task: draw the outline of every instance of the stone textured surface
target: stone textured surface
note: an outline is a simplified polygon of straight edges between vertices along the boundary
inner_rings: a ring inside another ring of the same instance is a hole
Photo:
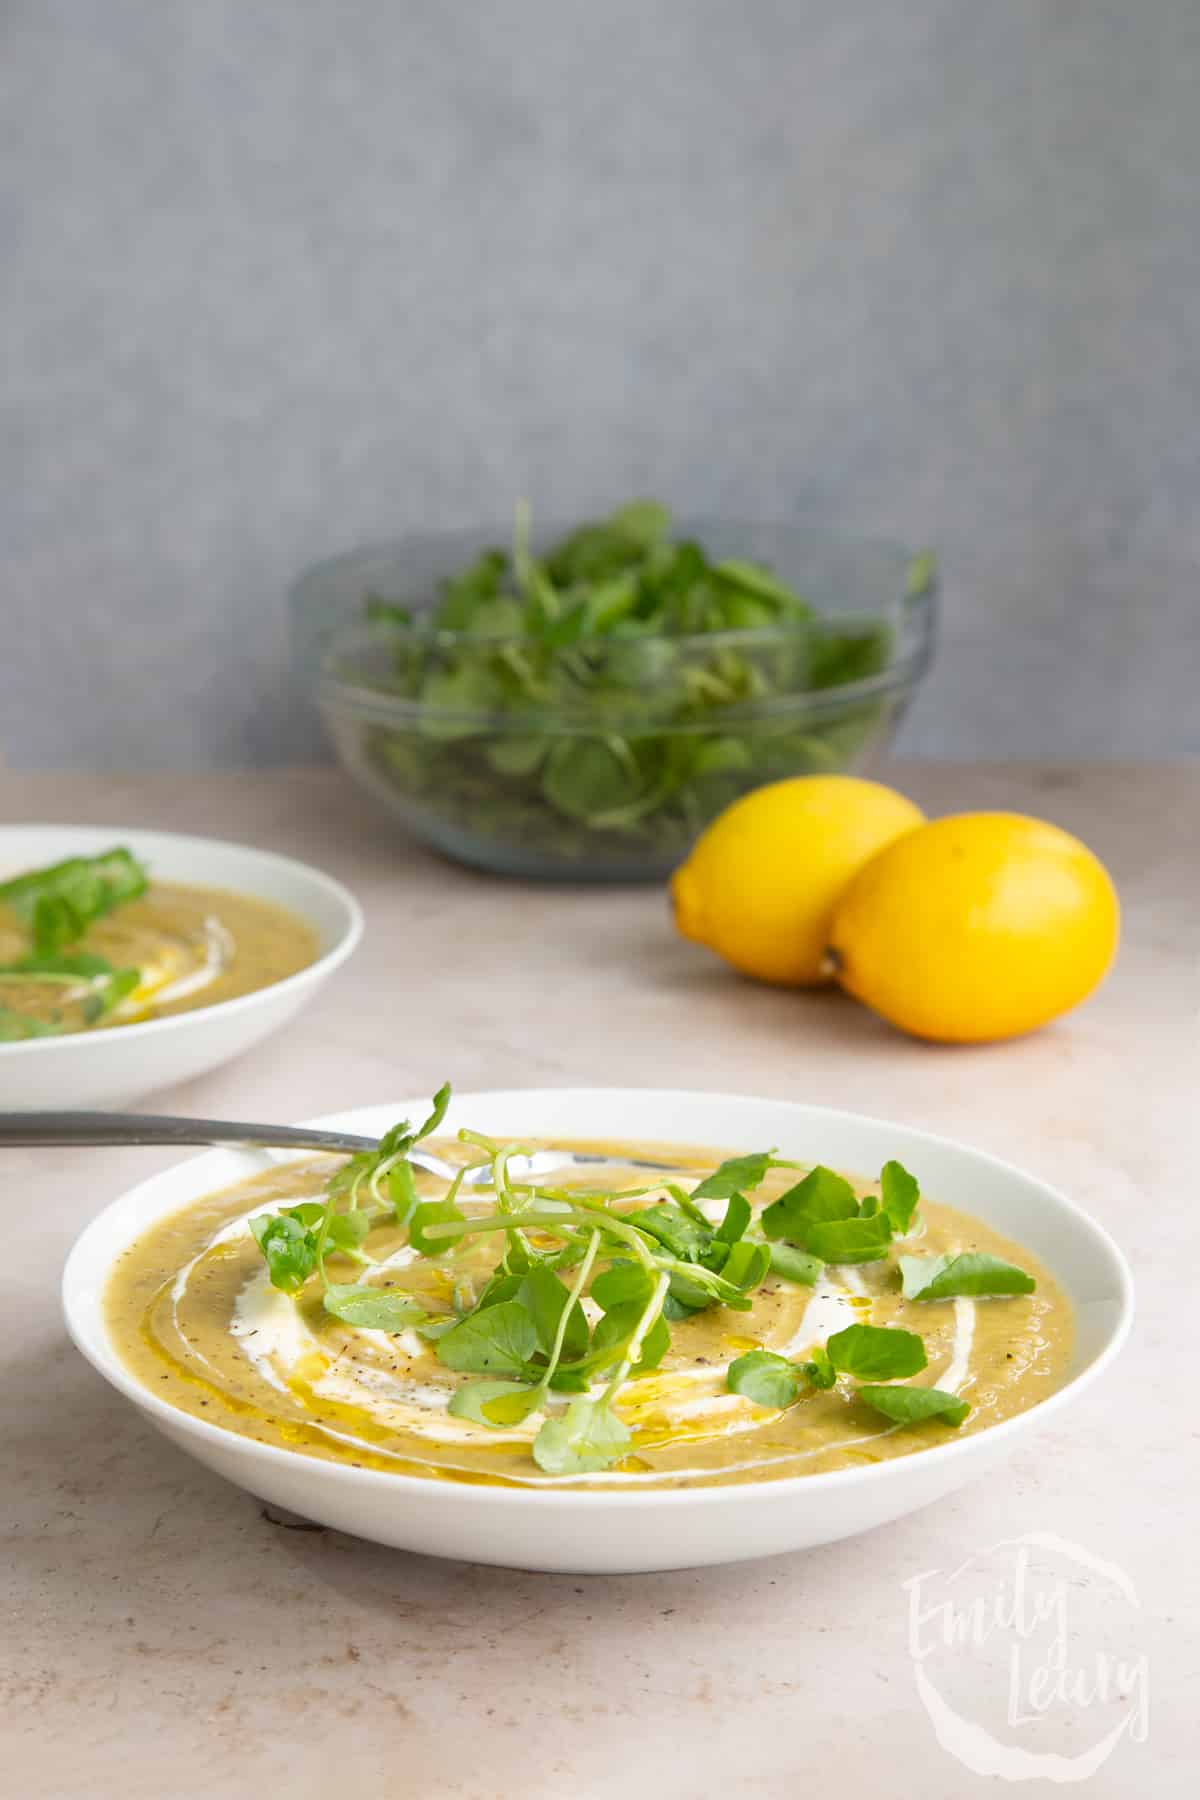
[[[835,995],[798,996],[745,984],[672,933],[658,891],[534,889],[462,872],[387,834],[332,771],[133,780],[59,775],[0,781],[5,818],[107,820],[230,835],[326,863],[355,887],[368,915],[363,948],[293,1031],[222,1071],[153,1099],[162,1109],[286,1118],[423,1091],[450,1072],[458,1085],[640,1083],[739,1089],[857,1108],[960,1136],[1061,1184],[1120,1238],[1135,1264],[1141,1322],[1114,1373],[996,1478],[874,1534],[820,1551],[721,1571],[587,1581],[466,1567],[387,1552],[333,1533],[288,1530],[153,1434],[66,1343],[56,1307],[57,1270],[85,1219],[167,1158],[157,1152],[5,1153],[5,1194],[16,1231],[5,1254],[3,1647],[0,1743],[7,1791],[23,1800],[256,1800],[262,1794],[433,1793],[473,1800],[570,1794],[687,1800],[718,1793],[787,1800],[811,1785],[856,1800],[895,1788],[937,1800],[994,1792],[939,1749],[915,1692],[902,1582],[1017,1534],[1052,1531],[1123,1567],[1139,1591],[1139,1640],[1117,1648],[1151,1657],[1150,1741],[1123,1744],[1087,1787],[1097,1800],[1194,1793],[1200,1565],[1192,1551],[1199,1464],[1187,1375],[1194,1359],[1198,847],[1177,824],[1200,806],[1200,773],[1188,768],[907,766],[895,778],[934,810],[984,804],[1032,808],[1082,833],[1110,863],[1125,899],[1126,935],[1118,970],[1092,1002],[1054,1028],[1019,1043],[961,1052],[908,1042]],[[1004,1704],[992,1687],[965,1697],[985,1713]]]
[[[283,589],[312,558],[408,528],[504,520],[519,493],[560,517],[650,489],[686,511],[802,515],[943,548],[947,598],[946,653],[905,739],[910,750],[953,755],[1147,756],[1200,748],[1195,422],[1200,394],[1198,120],[1200,13],[1192,0],[1021,0],[986,8],[954,0],[700,0],[647,7],[641,0],[514,0],[494,8],[415,0],[209,0],[9,1],[0,20],[6,432],[0,450],[3,755],[16,767],[235,764],[312,754],[316,730],[289,693],[283,649]]]

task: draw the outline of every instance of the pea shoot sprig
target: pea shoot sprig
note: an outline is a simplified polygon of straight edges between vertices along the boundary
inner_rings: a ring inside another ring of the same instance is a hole
[[[674,1183],[602,1192],[517,1180],[512,1163],[529,1148],[461,1130],[468,1157],[441,1198],[420,1199],[410,1153],[441,1126],[451,1099],[446,1083],[420,1127],[397,1123],[374,1150],[352,1157],[332,1176],[323,1199],[252,1216],[249,1224],[275,1288],[297,1297],[316,1279],[325,1311],[355,1328],[420,1333],[446,1368],[471,1378],[452,1390],[450,1414],[497,1430],[543,1415],[531,1452],[545,1473],[570,1476],[605,1469],[629,1454],[633,1437],[615,1407],[624,1384],[658,1367],[671,1345],[671,1325],[714,1306],[744,1313],[767,1276],[811,1286],[829,1261],[873,1261],[913,1230],[919,1193],[915,1179],[895,1161],[884,1166],[878,1195],[859,1200],[845,1179],[818,1165],[755,1218],[749,1197],[772,1168],[798,1167],[766,1150],[728,1159],[689,1193]],[[970,1408],[934,1388],[883,1385],[926,1368],[924,1345],[916,1333],[855,1324],[797,1364],[768,1351],[754,1350],[729,1366],[728,1388],[760,1404],[783,1408],[847,1375],[863,1381],[857,1396],[901,1423],[936,1417],[957,1426]],[[934,1300],[954,1295],[1027,1291],[1030,1278],[995,1258],[972,1256],[903,1259],[906,1297]],[[452,1309],[434,1314],[411,1293],[373,1281],[367,1239],[376,1224],[404,1228],[411,1248],[454,1276]],[[496,1241],[498,1258],[480,1287],[458,1257],[463,1246]],[[488,1169],[484,1211],[468,1214],[458,1202],[469,1170]],[[332,1257],[358,1265],[358,1280],[334,1281],[326,1266]],[[702,1203],[724,1202],[723,1216],[714,1225]]]

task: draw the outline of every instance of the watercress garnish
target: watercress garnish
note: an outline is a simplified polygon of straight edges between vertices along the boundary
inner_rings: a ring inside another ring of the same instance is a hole
[[[702,1199],[726,1200],[759,1186],[770,1168],[775,1166],[772,1151],[744,1155],[724,1161],[692,1190],[691,1198],[694,1203]]]
[[[759,1405],[781,1409],[791,1405],[799,1393],[801,1376],[798,1367],[780,1355],[764,1350],[753,1350],[742,1355],[730,1364],[726,1377],[728,1390],[749,1399]]]
[[[413,1327],[431,1346],[444,1367],[465,1378],[447,1400],[450,1414],[476,1426],[509,1432],[541,1414],[531,1448],[536,1463],[547,1473],[570,1476],[607,1468],[627,1454],[633,1437],[616,1409],[624,1383],[657,1368],[670,1349],[672,1323],[712,1306],[744,1311],[767,1274],[811,1285],[828,1259],[846,1261],[885,1254],[893,1230],[907,1230],[917,1203],[916,1182],[896,1163],[884,1167],[879,1194],[859,1200],[844,1179],[818,1166],[764,1211],[761,1230],[748,1195],[773,1167],[793,1167],[765,1151],[729,1159],[689,1193],[677,1185],[610,1192],[543,1185],[513,1175],[520,1147],[461,1130],[467,1156],[446,1193],[432,1201],[419,1198],[410,1152],[445,1120],[450,1088],[442,1088],[422,1125],[396,1124],[372,1151],[349,1158],[328,1181],[325,1197],[254,1216],[249,1223],[274,1287],[294,1296],[317,1278],[325,1311],[353,1328],[398,1333]],[[912,1331],[854,1323],[797,1362],[762,1349],[738,1358],[728,1369],[727,1387],[763,1406],[787,1407],[808,1389],[829,1389],[842,1376],[861,1382],[864,1398],[927,1366],[923,1341]],[[366,1242],[376,1223],[407,1230],[411,1250],[438,1263],[454,1308],[435,1317],[409,1292],[373,1280]],[[454,1262],[459,1246],[489,1238],[497,1244],[497,1257],[486,1279]],[[953,1396],[882,1404],[903,1406],[957,1421]],[[459,1201],[466,1169],[483,1165],[489,1171],[470,1208]],[[332,1256],[361,1266],[359,1279],[334,1281],[326,1266]],[[709,1219],[703,1201],[724,1202],[719,1221]]]
[[[856,1218],[821,1221],[810,1226],[805,1235],[805,1246],[809,1252],[827,1262],[844,1264],[878,1260],[886,1255],[892,1237],[891,1226],[885,1214],[877,1213]]]
[[[858,1198],[848,1180],[820,1164],[763,1211],[762,1226],[767,1239],[787,1242],[823,1262],[852,1263],[878,1260],[886,1255],[894,1234],[906,1235],[914,1219],[920,1191],[916,1179],[896,1161],[888,1161],[880,1175],[880,1194]]]
[[[323,1300],[324,1310],[352,1326],[398,1333],[426,1317],[425,1309],[410,1296],[366,1283],[354,1284],[331,1284],[324,1289]]]
[[[903,1297],[908,1300],[931,1301],[961,1296],[973,1297],[1008,1296],[1034,1292],[1036,1280],[1018,1267],[987,1253],[966,1252],[928,1257],[899,1257]]]
[[[816,1345],[808,1361],[794,1362],[775,1352],[754,1349],[735,1360],[727,1370],[727,1388],[764,1405],[785,1407],[799,1396],[802,1380],[818,1390],[832,1388],[839,1373],[877,1382],[916,1374],[928,1364],[923,1343],[918,1335],[898,1328],[870,1326],[856,1323],[831,1336],[825,1345]]]
[[[263,1213],[250,1218],[250,1229],[266,1261],[271,1285],[286,1293],[296,1293],[302,1288],[317,1267],[317,1232],[287,1211],[277,1214]]]
[[[895,1235],[904,1236],[910,1228],[915,1217],[920,1191],[917,1179],[897,1161],[889,1160],[883,1167],[880,1177],[882,1208]]]
[[[857,1388],[857,1397],[878,1412],[899,1424],[914,1424],[938,1417],[955,1428],[961,1425],[971,1410],[969,1404],[957,1396],[936,1388],[904,1385],[867,1385]]]
[[[538,1334],[533,1315],[525,1304],[516,1298],[500,1301],[473,1312],[438,1340],[437,1351],[440,1360],[448,1367],[459,1371],[519,1375],[532,1373],[532,1359],[538,1347]]]
[[[826,1342],[826,1352],[836,1371],[869,1381],[885,1381],[918,1373],[928,1365],[923,1342],[919,1335],[903,1329],[855,1323],[832,1335]]]
[[[853,1218],[858,1215],[859,1203],[851,1185],[845,1178],[818,1164],[801,1180],[765,1209],[762,1218],[763,1231],[768,1238],[786,1239],[803,1246],[813,1225],[826,1221]]]
[[[821,1259],[784,1242],[776,1241],[768,1246],[770,1272],[788,1281],[802,1285],[813,1286],[823,1273],[824,1265]]]
[[[539,1467],[553,1475],[571,1475],[595,1472],[607,1468],[627,1454],[632,1436],[629,1429],[613,1410],[607,1391],[597,1399],[582,1396],[571,1401],[564,1413],[545,1420],[533,1442],[532,1453]]]
[[[148,880],[145,868],[122,846],[92,857],[69,858],[49,866],[26,872],[0,884],[0,899],[30,932],[33,951],[39,955],[53,954],[81,938],[90,925],[120,905],[145,893]]]
[[[132,967],[117,968],[102,956],[80,950],[70,953],[34,951],[0,967],[0,987],[19,992],[24,987],[61,990],[61,1005],[52,1008],[49,1018],[39,1013],[27,1014],[11,1009],[30,1029],[14,1030],[12,1036],[55,1035],[71,1028],[67,1007],[78,1007],[77,1017],[85,1027],[95,1025],[108,1015],[139,985],[140,971]]]

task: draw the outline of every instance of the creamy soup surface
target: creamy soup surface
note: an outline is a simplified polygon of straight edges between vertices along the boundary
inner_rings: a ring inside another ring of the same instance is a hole
[[[234,892],[154,882],[145,893],[93,922],[67,954],[82,952],[102,958],[115,969],[137,969],[138,983],[116,1008],[92,1019],[94,987],[89,981],[6,974],[3,965],[17,963],[30,947],[22,924],[0,902],[0,1005],[54,1033],[111,1028],[207,1006],[261,989],[312,964],[320,953],[317,935],[305,921],[278,905]]]
[[[971,1434],[1037,1404],[1065,1381],[1072,1340],[1070,1305],[1050,1274],[1030,1253],[954,1207],[923,1199],[914,1234],[893,1244],[886,1262],[828,1267],[813,1288],[767,1276],[746,1313],[717,1306],[674,1323],[662,1366],[625,1384],[615,1410],[633,1434],[629,1453],[616,1466],[584,1476],[547,1476],[532,1460],[530,1448],[543,1414],[499,1430],[447,1414],[447,1400],[462,1380],[413,1329],[393,1334],[350,1327],[322,1310],[319,1282],[311,1281],[296,1300],[272,1288],[246,1218],[254,1211],[321,1195],[335,1163],[324,1157],[279,1168],[198,1201],[150,1228],[116,1263],[106,1299],[110,1333],[124,1361],[149,1390],[185,1412],[270,1445],[367,1468],[477,1482],[617,1488],[763,1480],[871,1464]],[[897,1427],[856,1397],[852,1381],[827,1390],[804,1389],[795,1404],[777,1411],[726,1390],[728,1364],[750,1349],[764,1348],[798,1359],[852,1323],[903,1327],[922,1335],[929,1363],[916,1382],[958,1393],[972,1408],[958,1432],[940,1420]],[[495,1240],[470,1240],[454,1254],[418,1258],[401,1230],[387,1225],[371,1232],[372,1280],[410,1292],[434,1314],[449,1312],[457,1288],[486,1280],[497,1255]],[[1037,1279],[1036,1292],[1008,1298],[907,1302],[901,1297],[895,1256],[983,1250],[1018,1265]],[[722,1160],[722,1152],[658,1145],[558,1143],[556,1147],[603,1149],[616,1166],[570,1184],[582,1189],[633,1185],[638,1172],[620,1166],[622,1157],[653,1155],[680,1168],[679,1185],[688,1189]],[[754,1196],[755,1213],[797,1180],[796,1170],[772,1170]],[[434,1140],[429,1147],[452,1162],[463,1159],[459,1142]],[[356,1279],[345,1257],[328,1265],[335,1281]],[[420,1175],[421,1198],[437,1198],[445,1184]],[[459,1196],[464,1211],[489,1210],[492,1200]],[[702,1203],[717,1221],[725,1207]]]

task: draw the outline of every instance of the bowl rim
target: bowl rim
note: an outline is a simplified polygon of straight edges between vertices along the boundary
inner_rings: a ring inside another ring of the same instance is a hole
[[[412,1491],[470,1509],[481,1507],[599,1510],[651,1505],[656,1509],[719,1507],[773,1494],[780,1498],[904,1481],[907,1467],[917,1460],[923,1467],[971,1459],[983,1442],[996,1446],[1032,1429],[1090,1386],[1113,1362],[1129,1336],[1134,1318],[1134,1280],[1126,1257],[1110,1233],[1064,1193],[1015,1164],[950,1137],[869,1114],[719,1090],[576,1087],[486,1090],[454,1095],[458,1105],[543,1094],[558,1102],[602,1096],[614,1101],[633,1095],[665,1104],[682,1100],[763,1102],[844,1124],[893,1129],[916,1141],[967,1155],[1004,1175],[1035,1184],[1050,1204],[1088,1234],[1109,1265],[1119,1309],[1113,1328],[1090,1362],[1046,1398],[973,1436],[953,1438],[908,1455],[871,1465],[749,1482],[675,1489],[649,1487],[631,1492],[555,1485],[505,1486],[363,1468],[260,1442],[179,1410],[152,1392],[123,1363],[100,1316],[98,1351],[78,1310],[85,1304],[82,1271],[94,1240],[119,1213],[161,1180],[224,1152],[189,1158],[124,1191],[89,1222],[75,1240],[64,1265],[59,1292],[67,1330],[76,1347],[106,1381],[155,1420],[208,1443],[231,1447],[248,1462],[286,1468],[314,1465],[336,1485],[396,1496]],[[353,1119],[386,1110],[377,1104],[302,1121],[307,1127],[353,1129]],[[409,1100],[394,1108],[397,1118],[418,1110],[425,1102]],[[112,1275],[113,1258],[106,1261],[99,1285],[102,1293]],[[182,1199],[152,1216],[162,1217],[189,1204]]]
[[[178,833],[152,828],[8,821],[0,825],[0,853],[8,833],[83,834],[104,838],[109,842],[146,843],[156,841],[194,850],[216,848],[307,880],[342,910],[342,922],[334,941],[319,957],[299,970],[247,993],[178,1013],[116,1027],[122,1046],[143,1040],[148,1033],[158,1037],[171,1030],[195,1029],[199,1020],[234,1017],[271,997],[297,990],[332,973],[352,954],[364,933],[362,905],[344,884],[315,865],[266,849],[198,834]],[[110,1032],[69,1032],[59,1036],[28,1039],[0,1044],[0,1060],[17,1055],[79,1054],[82,1046],[108,1042]],[[298,908],[290,908],[311,925],[312,920]]]

